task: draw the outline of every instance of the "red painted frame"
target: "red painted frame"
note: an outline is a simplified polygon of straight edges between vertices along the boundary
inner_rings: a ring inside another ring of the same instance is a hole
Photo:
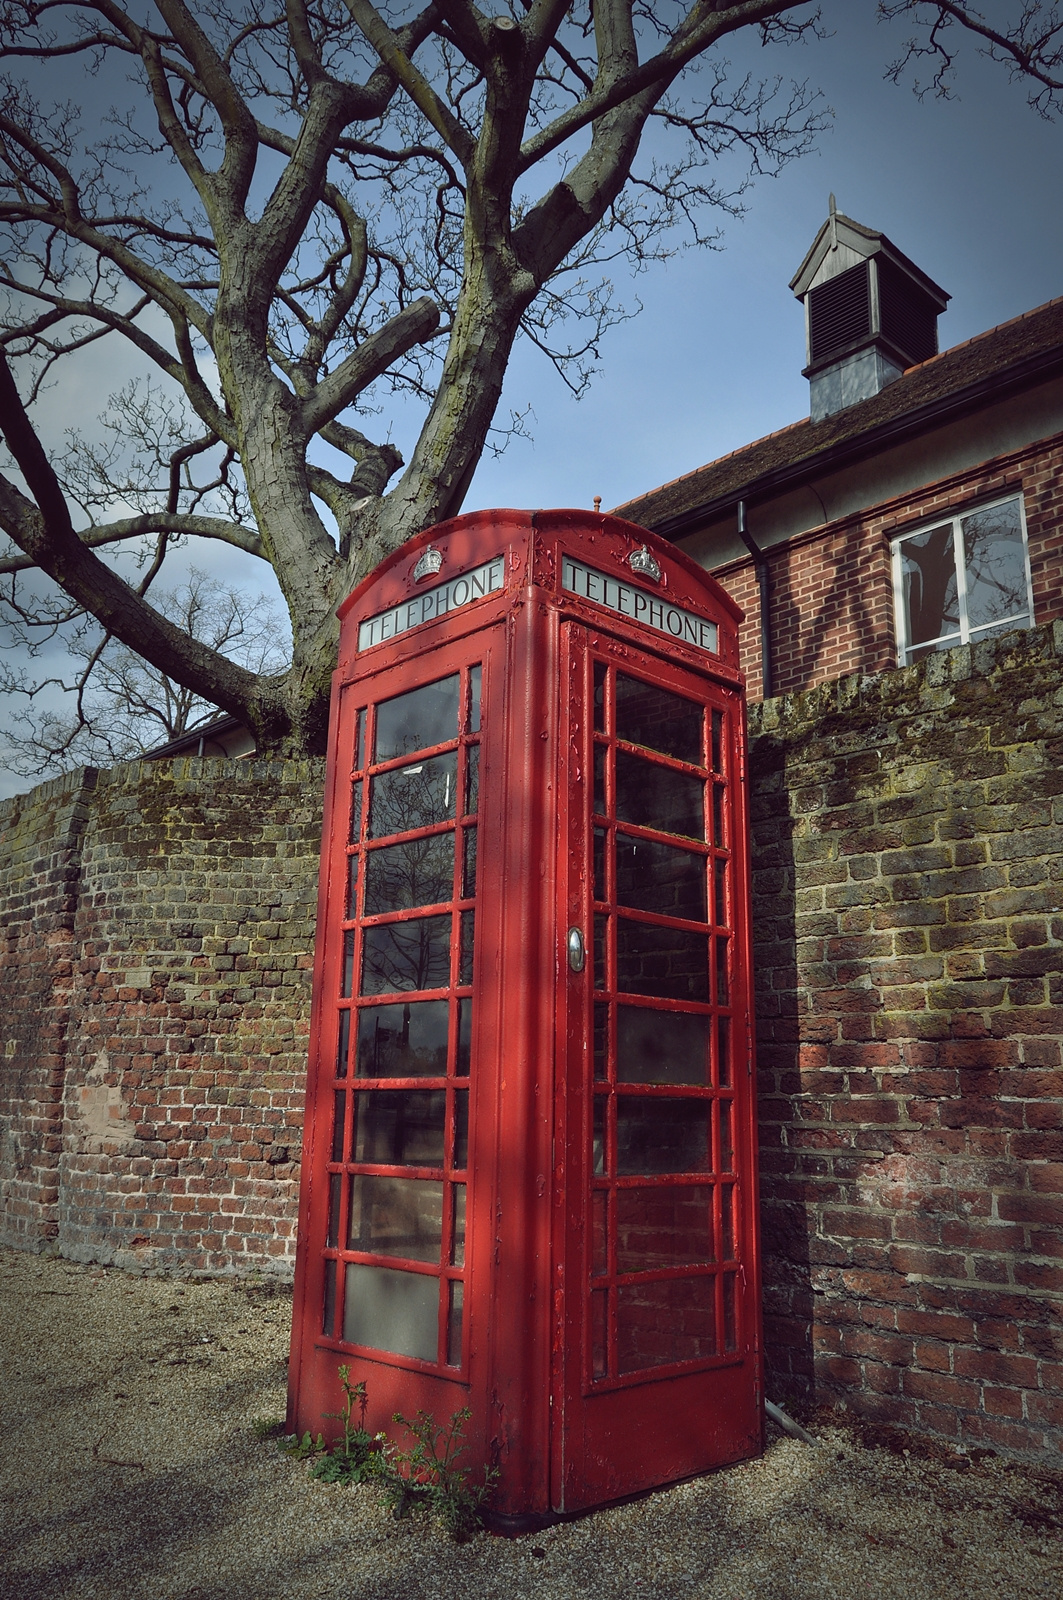
[[[430,530],[385,561],[343,604],[328,765],[289,1396],[289,1428],[329,1432],[325,1414],[339,1410],[338,1364],[345,1360],[369,1386],[369,1427],[388,1427],[393,1411],[429,1410],[441,1421],[463,1403],[472,1407],[468,1461],[493,1461],[501,1471],[493,1509],[503,1525],[521,1526],[600,1503],[755,1453],[762,1442],[762,1411],[743,683],[737,657],[738,609],[712,579],[667,543],[615,518],[589,513],[499,511],[464,516]],[[726,709],[730,734],[731,960],[736,1131],[742,1202],[741,1345],[724,1359],[634,1374],[600,1385],[587,1381],[584,1300],[590,973],[572,974],[564,946],[569,925],[591,929],[587,861],[591,751],[590,658],[612,661],[637,677]],[[479,829],[462,1368],[352,1347],[321,1333],[337,1006],[346,888],[351,712],[478,662],[483,663]],[[640,593],[686,613],[716,626],[715,653],[561,586],[564,555],[628,588],[618,603],[647,610]],[[503,585],[427,621],[443,589],[460,603],[465,593],[453,580],[502,555]],[[358,649],[361,625],[392,613],[401,632]],[[628,564],[641,548],[660,566],[657,584]],[[418,581],[414,571],[425,552],[439,552],[439,568]]]

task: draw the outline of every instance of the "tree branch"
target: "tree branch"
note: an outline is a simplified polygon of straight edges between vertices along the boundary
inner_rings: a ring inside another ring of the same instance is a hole
[[[301,407],[302,421],[308,435],[319,430],[332,420],[395,361],[434,333],[440,321],[439,307],[425,295],[400,312],[375,333],[371,335],[329,375],[318,384]]]

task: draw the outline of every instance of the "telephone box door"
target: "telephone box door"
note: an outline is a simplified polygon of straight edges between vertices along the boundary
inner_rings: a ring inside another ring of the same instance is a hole
[[[741,789],[742,701],[738,691],[575,623],[562,623],[561,817],[559,874],[561,935],[555,1144],[566,1169],[557,1179],[552,1485],[554,1509],[572,1512],[752,1454],[760,1446],[760,1343],[754,1246],[755,1158],[752,1119],[744,800]]]

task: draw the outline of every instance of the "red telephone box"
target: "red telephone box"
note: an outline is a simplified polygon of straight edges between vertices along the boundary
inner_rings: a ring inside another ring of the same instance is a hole
[[[339,1408],[339,1364],[367,1383],[371,1429],[424,1407],[439,1421],[470,1405],[467,1460],[499,1467],[492,1513],[503,1528],[530,1527],[757,1453],[762,1427],[743,680],[738,668],[737,607],[710,576],[662,540],[614,517],[588,513],[495,511],[461,517],[432,529],[388,558],[345,602],[331,724],[290,1384],[289,1427],[316,1433]]]

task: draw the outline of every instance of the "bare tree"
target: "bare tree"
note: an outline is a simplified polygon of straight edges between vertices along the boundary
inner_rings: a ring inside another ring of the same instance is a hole
[[[71,675],[30,676],[25,663],[54,641],[55,612],[46,607],[42,615],[17,600],[11,608],[10,627],[19,650],[0,665],[0,691],[14,703],[25,701],[5,735],[11,769],[26,775],[74,764],[106,765],[135,757],[163,743],[205,727],[218,717],[216,708],[191,689],[173,679],[105,631],[90,614],[63,615],[62,644],[74,667]],[[155,594],[156,606],[191,638],[255,673],[268,674],[283,671],[287,664],[286,629],[277,609],[264,595],[220,585],[207,574],[193,567],[183,584]],[[56,691],[63,697],[58,708],[52,703]]]
[[[918,28],[906,43],[902,54],[888,70],[895,81],[928,65],[931,74],[927,80],[914,82],[918,93],[932,92],[947,97],[951,92],[958,40],[966,34],[977,39],[983,55],[1004,65],[1011,77],[1027,84],[1029,105],[1049,119],[1063,107],[1063,7],[1051,0],[989,0],[979,7],[966,0],[880,0],[879,13],[886,20],[909,17]]]
[[[0,422],[16,471],[0,480],[0,525],[15,546],[0,565],[15,584],[47,574],[72,606],[173,683],[245,720],[266,752],[322,749],[339,599],[378,561],[422,528],[457,512],[489,435],[515,339],[532,338],[579,387],[617,310],[606,275],[613,259],[643,264],[672,250],[677,224],[704,240],[704,208],[739,209],[742,181],[729,178],[735,155],[747,170],[770,170],[806,148],[823,115],[804,88],[731,76],[719,49],[731,34],[757,29],[765,40],[799,37],[817,25],[812,6],[774,0],[499,0],[495,16],[468,0],[381,0],[151,0],[0,0],[0,48],[8,75],[0,104],[0,221],[7,233],[0,282],[8,297],[0,330]],[[293,652],[288,670],[264,674],[234,660],[150,600],[151,585],[173,547],[199,539],[221,540],[273,566],[291,617]],[[112,397],[103,434],[47,452],[38,421],[48,385],[97,341],[127,340],[153,374]],[[395,390],[423,402],[424,424],[407,462],[371,421]],[[47,98],[71,63],[93,75],[93,101],[107,113]],[[673,153],[636,159],[650,119],[673,138]]]

